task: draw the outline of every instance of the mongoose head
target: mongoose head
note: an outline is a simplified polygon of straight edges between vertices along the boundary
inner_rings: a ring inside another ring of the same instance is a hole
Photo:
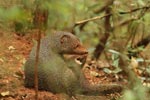
[[[60,50],[56,50],[60,53],[63,54],[70,54],[83,55],[88,53],[87,49],[83,46],[77,37],[71,33],[67,32],[56,32],[54,36],[56,36],[53,38],[59,38],[57,42],[58,44],[56,45],[60,47],[56,47]]]

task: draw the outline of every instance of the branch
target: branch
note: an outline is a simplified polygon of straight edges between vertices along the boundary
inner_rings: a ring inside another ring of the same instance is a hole
[[[132,19],[128,19],[122,22],[121,22],[113,27],[114,30],[116,27],[123,26],[129,23],[130,22],[131,22],[138,19],[139,18],[130,18]]]
[[[146,9],[146,10],[150,8],[150,6],[143,6],[145,7],[136,8],[129,11],[123,12],[119,12],[119,14],[126,14],[130,13],[135,12],[142,9]]]
[[[105,48],[105,46],[107,42],[110,35],[111,26],[110,21],[110,16],[106,16],[108,17],[105,17],[105,35],[101,38],[99,39],[99,43],[97,44],[95,49],[94,52],[94,56],[96,59],[97,60],[101,55]],[[110,7],[106,8],[106,9],[105,13],[108,14],[110,13],[111,9],[108,8]]]
[[[75,26],[86,23],[90,21],[91,21],[104,18],[105,17],[112,15],[113,14],[105,14],[107,15],[99,16],[98,16],[91,18],[80,21],[76,22],[75,25]]]
[[[90,21],[95,21],[93,20],[101,19],[105,17],[113,15],[113,13],[109,13],[111,14],[107,14],[102,16],[98,16],[91,18],[79,21],[75,23],[75,26],[86,23]],[[132,10],[124,12],[119,12],[119,14],[128,14],[134,12],[135,12],[142,9],[146,9],[146,10],[150,8],[150,6],[143,6],[145,7],[136,8]]]

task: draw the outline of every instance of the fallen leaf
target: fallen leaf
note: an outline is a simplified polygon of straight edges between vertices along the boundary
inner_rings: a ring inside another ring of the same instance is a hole
[[[136,59],[133,57],[131,59],[131,66],[134,70],[135,69],[138,67],[138,63]]]
[[[1,92],[0,94],[2,94],[0,95],[4,97],[10,95],[10,92],[8,91],[4,91],[6,92]]]
[[[10,50],[14,50],[16,49],[12,46],[9,46],[8,49]]]
[[[90,75],[96,77],[100,76],[98,75],[100,74],[94,71],[90,71]]]

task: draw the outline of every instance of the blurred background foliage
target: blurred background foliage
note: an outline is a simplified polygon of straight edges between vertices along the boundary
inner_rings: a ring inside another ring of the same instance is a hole
[[[106,0],[102,2],[101,0],[63,0],[63,2],[59,0],[36,0],[40,2],[40,6],[45,9],[48,9],[49,14],[48,19],[48,29],[52,30],[70,30],[68,31],[74,30],[76,34],[80,36],[81,40],[85,43],[89,44],[94,47],[99,41],[97,37],[101,37],[105,32],[104,22],[105,20],[104,18],[95,20],[94,21],[90,21],[84,26],[82,30],[80,29],[79,25],[75,27],[74,28],[75,23],[79,21],[97,16],[101,16],[105,14],[104,10],[99,12],[97,11],[108,4],[106,3],[113,1],[113,3],[107,6],[112,10],[111,11],[112,15],[110,23],[113,29],[111,32],[113,33],[113,38],[121,37],[126,36],[130,36],[131,33],[136,30],[138,32],[134,32],[140,34],[144,31],[145,35],[149,33],[148,27],[149,25],[149,20],[150,14],[146,13],[141,18],[134,21],[130,21],[121,26],[121,25],[117,27],[117,25],[123,21],[127,20],[131,18],[137,17],[137,14],[142,13],[142,9],[138,11],[132,13],[124,14],[120,14],[120,12],[124,12],[128,11],[148,5],[148,0]],[[0,5],[1,6],[0,13],[0,19],[2,23],[1,22],[1,27],[5,27],[4,24],[10,24],[12,25],[15,21],[17,24],[17,29],[15,30],[22,28],[32,28],[33,14],[34,9],[35,11],[35,6],[34,2],[35,0],[1,0]],[[89,40],[91,41],[86,41]]]
[[[119,54],[127,56],[129,64],[125,66],[134,67],[130,69],[134,69],[135,63],[140,64],[135,68],[142,71],[140,75],[142,81],[150,80],[150,55],[149,53],[150,49],[149,45],[150,39],[150,32],[149,28],[150,24],[150,0],[104,0],[106,1],[100,0],[0,0],[0,28],[6,30],[15,32],[24,36],[30,30],[34,29],[34,13],[36,9],[37,3],[40,7],[40,9],[48,11],[48,18],[46,28],[47,34],[54,30],[61,30],[70,31],[77,35],[83,43],[89,50],[90,55],[94,58],[99,59],[106,59],[112,61],[112,65],[118,67],[120,58]],[[134,86],[134,88],[125,92],[124,100],[146,100],[149,95],[146,91],[144,87],[141,86],[139,82],[134,82],[139,84]],[[94,57],[93,54],[94,52],[98,52],[95,49],[100,47],[98,46],[102,46],[102,53],[95,53],[100,56]],[[91,19],[95,18],[95,20],[91,20],[84,23],[76,24],[87,19]],[[133,62],[131,59],[129,58],[133,58]],[[136,89],[139,92],[135,92]],[[97,19],[96,17],[101,17]]]
[[[125,38],[130,37],[130,33],[137,34],[142,34],[144,31],[144,36],[148,35],[149,31],[149,19],[150,15],[147,11],[145,14],[143,10],[143,9],[130,13],[125,14],[121,14],[121,12],[127,12],[131,10],[145,6],[149,6],[148,0],[121,0],[123,1],[117,0],[106,0],[102,2],[101,0],[63,0],[63,2],[59,0],[38,0],[36,1],[40,2],[40,6],[44,9],[48,9],[49,14],[48,19],[48,28],[46,29],[53,30],[63,30],[74,31],[89,48],[90,46],[90,50],[92,53],[95,47],[99,42],[99,38],[101,38],[105,33],[105,29],[104,25],[105,21],[105,18],[90,21],[84,25],[85,26],[81,29],[80,25],[75,26],[75,23],[79,21],[97,16],[101,16],[105,15],[105,12],[102,8],[101,10],[102,6],[104,9],[108,6],[111,10],[112,15],[110,20],[111,28],[111,38],[108,42],[108,43],[112,41],[118,41],[115,39]],[[1,27],[6,28],[5,25],[8,27],[9,26],[17,31],[20,31],[25,33],[25,30],[33,28],[33,11],[34,11],[36,7],[35,6],[34,0],[1,0],[0,4],[1,8],[0,11],[0,15]],[[136,18],[140,13],[144,13],[142,17],[138,19],[132,21],[131,19],[135,17]],[[123,25],[118,25],[120,24],[128,20],[130,21],[124,23]],[[14,26],[15,28],[11,27]]]

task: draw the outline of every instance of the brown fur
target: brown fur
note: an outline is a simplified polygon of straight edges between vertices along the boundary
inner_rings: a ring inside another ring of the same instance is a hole
[[[87,51],[80,42],[78,38],[72,34],[67,32],[55,32],[57,33],[52,33],[51,35],[46,37],[41,40],[41,44],[39,56],[38,73],[39,85],[39,89],[50,91],[54,93],[66,93],[71,96],[77,94],[81,94],[94,95],[102,93],[107,91],[110,92],[116,91],[120,91],[122,90],[122,86],[117,84],[113,84],[109,85],[103,84],[91,85],[85,77],[81,69],[81,66],[77,65],[76,63],[64,60],[63,55],[64,54],[69,54],[84,55],[88,53]],[[35,54],[36,46],[34,46],[27,61],[25,65],[25,86],[28,87],[34,87],[34,72]]]

